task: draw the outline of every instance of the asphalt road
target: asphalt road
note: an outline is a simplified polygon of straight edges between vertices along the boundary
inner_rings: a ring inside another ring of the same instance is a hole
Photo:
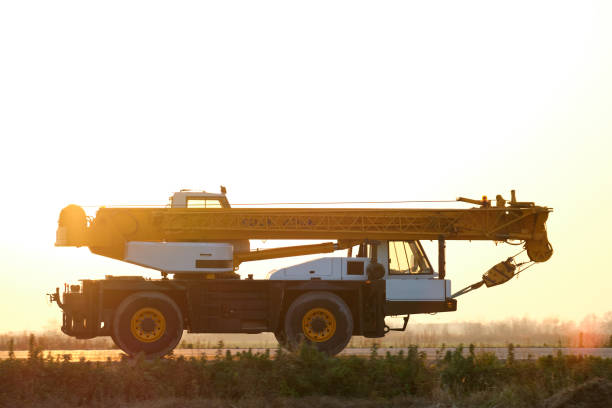
[[[561,348],[533,347],[531,348],[515,348],[514,352],[516,360],[533,359],[548,355],[555,355],[559,352],[568,355],[578,355],[593,356],[605,358],[612,358],[612,348]],[[106,361],[110,359],[114,361],[120,360],[123,353],[119,350],[52,350],[43,352],[45,357],[50,353],[54,357],[70,354],[73,362],[83,358],[89,361]],[[220,352],[224,357],[227,351],[233,354],[248,351],[248,349],[232,349],[225,348],[221,349],[177,349],[173,351],[175,356],[193,357],[198,358],[205,356],[207,360],[214,359]],[[493,353],[500,359],[507,359],[507,348],[487,347],[475,347],[475,353],[486,352]],[[350,355],[367,357],[371,354],[372,350],[368,348],[350,348],[343,351],[340,355]],[[440,352],[440,348],[419,348],[419,352],[425,352],[428,359],[432,360],[444,356],[444,352]],[[401,350],[405,353],[409,352],[407,348],[380,348],[377,353],[383,357],[386,353],[397,354]],[[263,353],[268,349],[273,357],[276,349],[252,348],[252,353]],[[28,358],[28,351],[15,351],[15,358]],[[0,358],[4,359],[8,358],[8,351],[0,351]],[[464,354],[468,353],[468,349],[464,347]],[[454,350],[455,348],[449,347],[444,350]]]

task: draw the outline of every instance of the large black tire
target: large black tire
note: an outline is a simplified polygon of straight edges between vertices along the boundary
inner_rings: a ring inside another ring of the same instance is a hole
[[[114,314],[112,330],[112,338],[120,349],[130,356],[134,356],[140,353],[144,354],[145,358],[151,359],[161,357],[169,353],[178,345],[183,333],[183,317],[181,311],[173,300],[165,294],[156,292],[139,292],[126,297],[119,305]]]
[[[284,327],[288,346],[292,349],[296,348],[303,342],[312,344],[319,350],[331,355],[335,355],[344,349],[350,340],[353,332],[353,318],[350,309],[340,297],[333,293],[319,291],[321,292],[311,292],[303,294],[294,300],[288,309],[286,314]]]

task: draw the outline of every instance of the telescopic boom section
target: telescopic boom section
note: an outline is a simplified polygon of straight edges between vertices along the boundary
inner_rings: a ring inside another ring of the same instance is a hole
[[[552,247],[548,241],[545,224],[551,209],[527,203],[501,203],[498,199],[498,206],[492,207],[485,201],[459,199],[465,201],[481,204],[481,207],[466,209],[403,209],[291,208],[100,208],[92,221],[87,223],[84,211],[78,206],[67,206],[60,215],[57,246],[88,246],[94,253],[118,259],[123,259],[126,243],[132,241],[165,242],[234,242],[251,239],[331,239],[340,241],[335,248],[347,247],[348,243],[369,240],[489,240],[496,241],[523,240],[530,260],[544,263],[552,254]],[[255,253],[235,248],[235,255],[239,261],[264,259]],[[274,257],[288,256],[289,250],[280,249]],[[319,252],[327,252],[334,249],[328,245]]]

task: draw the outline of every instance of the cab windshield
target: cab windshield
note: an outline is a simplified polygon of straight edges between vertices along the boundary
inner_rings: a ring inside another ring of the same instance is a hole
[[[419,241],[389,241],[389,273],[392,275],[407,275],[432,274],[433,270]]]

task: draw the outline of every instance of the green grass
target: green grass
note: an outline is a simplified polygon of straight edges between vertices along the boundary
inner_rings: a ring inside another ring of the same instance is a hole
[[[258,354],[245,352],[233,357],[220,351],[214,360],[173,358],[149,361],[139,358],[115,362],[72,361],[70,354],[54,358],[44,353],[31,336],[29,358],[21,360],[10,358],[0,361],[0,406],[117,406],[159,401],[237,401],[244,407],[245,401],[298,400],[305,398],[330,398],[338,400],[379,401],[382,407],[399,400],[432,403],[452,403],[458,406],[537,406],[553,393],[566,387],[580,384],[597,377],[612,380],[612,359],[559,355],[543,357],[537,360],[516,361],[512,357],[503,362],[491,354],[474,352],[473,345],[465,356],[461,350],[442,352],[437,360],[428,362],[415,345],[407,353],[380,355],[375,346],[368,358],[350,357],[329,357],[306,345],[293,354],[279,350]]]

